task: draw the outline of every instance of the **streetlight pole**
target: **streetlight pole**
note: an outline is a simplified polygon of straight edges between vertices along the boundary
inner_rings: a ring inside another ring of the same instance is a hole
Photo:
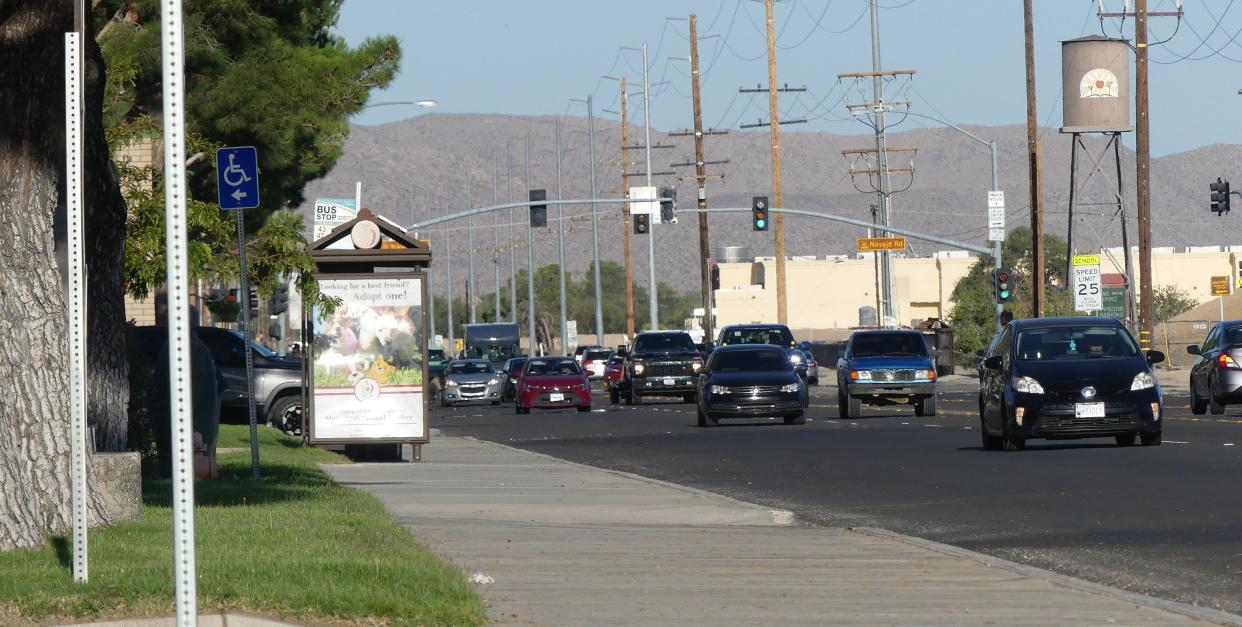
[[[454,327],[453,277],[451,264],[452,256],[452,248],[450,242],[450,231],[446,226],[445,233],[445,248],[447,287],[447,318],[449,346],[448,354],[456,356],[455,332]],[[445,212],[449,211],[449,183],[446,178],[445,185]]]
[[[500,215],[497,211],[494,215],[494,240],[495,248],[493,252],[493,260],[495,272],[494,317],[494,322],[499,323],[501,319],[501,294],[500,259],[499,255],[500,241]],[[493,205],[499,205],[498,188],[498,159],[494,153],[493,166]]]
[[[559,284],[559,315],[561,347],[561,354],[568,354],[568,333],[566,303],[565,269],[564,214],[564,205],[558,205],[558,214]],[[557,181],[557,200],[563,200],[562,188],[561,147],[561,121],[559,116],[555,122],[556,177]]]
[[[535,271],[533,255],[533,230],[528,215],[527,228],[528,278],[528,331],[531,355],[535,355],[536,346],[535,311],[535,296],[533,279]],[[530,163],[529,138],[528,135],[525,139],[525,168],[526,172],[525,185],[529,195],[530,183]],[[531,211],[528,206],[528,213]]]
[[[475,268],[475,252],[473,232],[473,216],[467,220],[468,244],[468,280],[466,286],[466,295],[468,303],[468,314],[471,325],[477,323],[475,297],[477,293],[477,288]],[[471,198],[471,180],[470,169],[467,164],[466,172],[465,205],[467,209],[472,207]]]
[[[509,208],[509,223],[508,227],[510,266],[510,320],[516,324],[518,320],[517,306],[516,275],[515,238],[514,231],[514,210]],[[506,176],[508,195],[508,201],[511,205],[514,201],[513,192],[512,159],[511,143],[506,143]]]
[[[642,45],[643,67],[643,98],[644,106],[646,187],[652,187],[652,176],[650,124],[648,66],[647,45],[644,41]],[[654,225],[656,221],[653,219],[649,221],[648,241],[649,245],[649,309],[651,330],[659,330],[656,274],[655,273],[654,246],[655,232]]]
[[[592,232],[595,314],[595,326],[596,344],[603,346],[604,340],[601,289],[601,276],[599,250],[597,203],[592,203]],[[588,131],[591,197],[595,198],[597,194],[596,183],[596,167],[594,145],[592,96],[588,95],[585,100],[572,99],[577,102],[585,102],[588,114]]]

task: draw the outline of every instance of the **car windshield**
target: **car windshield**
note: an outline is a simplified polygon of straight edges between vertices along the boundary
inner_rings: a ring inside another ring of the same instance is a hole
[[[739,327],[730,329],[723,333],[720,342],[723,345],[750,344],[768,344],[782,346],[791,346],[795,343],[792,334],[786,327]]]
[[[624,357],[620,355],[615,354],[609,358],[607,363],[615,365],[616,364],[620,364],[624,362]]]
[[[1017,359],[1027,361],[1042,361],[1121,357],[1135,357],[1138,353],[1138,346],[1123,328],[1108,326],[1084,326],[1030,329],[1019,332],[1017,342]]]
[[[782,351],[767,349],[758,349],[754,350],[734,350],[717,352],[713,356],[713,362],[710,368],[712,372],[772,371],[786,371],[791,370],[792,366],[786,354]]]
[[[577,363],[571,360],[532,360],[529,364],[526,372],[528,376],[551,375],[576,375],[582,372]]]
[[[493,368],[489,363],[483,362],[455,362],[449,365],[449,374],[480,374],[493,372]]]
[[[851,349],[852,355],[856,357],[891,356],[927,356],[926,344],[920,335],[913,333],[866,333],[853,336]]]
[[[428,352],[428,358],[433,361],[445,360],[445,355],[443,349],[430,349]]]
[[[515,351],[513,346],[497,345],[484,347],[480,346],[469,347],[468,352],[468,356],[479,359],[485,359],[490,362],[497,363],[502,362],[513,357]]]
[[[695,351],[691,337],[687,334],[652,334],[650,335],[641,335],[636,339],[634,351],[643,351],[662,350],[669,351],[678,350]]]
[[[584,360],[599,361],[608,359],[611,355],[611,351],[592,351],[585,354]]]

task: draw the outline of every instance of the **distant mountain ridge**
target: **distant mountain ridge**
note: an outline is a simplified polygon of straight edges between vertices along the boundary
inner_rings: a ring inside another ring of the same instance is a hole
[[[532,187],[547,189],[549,198],[557,197],[553,117],[436,113],[379,126],[353,126],[342,157],[328,177],[309,183],[301,209],[309,222],[316,197],[352,197],[356,181],[363,181],[363,205],[403,225],[465,208],[467,172],[471,175],[471,206],[492,205],[494,174],[499,201],[525,199],[524,139],[529,137]],[[888,135],[888,146],[918,146],[913,156],[914,178],[907,191],[893,195],[892,224],[897,227],[978,244],[986,237],[986,192],[991,186],[989,150],[950,128],[898,130]],[[1242,152],[1237,145],[1211,145],[1151,160],[1153,244],[1158,247],[1242,244],[1242,232],[1231,225],[1229,215],[1219,218],[1208,210],[1208,183],[1242,168]],[[872,134],[782,131],[784,205],[870,221],[877,194],[857,192],[841,149],[875,146]],[[707,167],[726,176],[707,180],[709,207],[749,207],[753,195],[771,196],[769,132],[734,132],[705,138],[706,160],[728,160],[729,164]],[[1080,251],[1120,245],[1121,233],[1115,207],[1086,204],[1111,202],[1116,171],[1110,158],[1084,189],[1090,158],[1079,152],[1080,194],[1073,242]],[[998,141],[1000,187],[1006,192],[1007,228],[1029,223],[1025,126],[962,126],[979,137]],[[655,226],[657,276],[681,290],[698,289],[696,214],[682,214],[677,225]],[[1065,237],[1069,197],[1070,137],[1052,129],[1042,129],[1046,231]],[[823,220],[790,216],[786,221],[788,255],[818,256],[854,253],[855,239],[866,234],[864,229]],[[586,118],[562,117],[562,193],[564,198],[587,198],[590,190]],[[711,246],[747,246],[758,256],[773,255],[773,232],[754,233],[745,214],[722,214],[709,217]],[[621,176],[618,121],[596,118],[597,186],[602,197],[620,196]],[[591,258],[590,206],[567,207],[566,265],[576,276],[585,273]],[[508,224],[508,211],[499,216],[479,218],[475,232],[476,267],[481,294],[494,289],[492,260],[494,223]],[[673,144],[676,148],[652,150],[653,172],[676,170],[680,177],[693,175],[693,168],[672,168],[669,164],[693,161],[693,139],[652,131],[652,145]],[[601,257],[622,260],[621,205],[599,205]],[[550,228],[535,233],[536,266],[557,262],[555,207],[549,209]],[[451,234],[455,295],[461,295],[467,272],[466,232],[458,229]],[[1124,148],[1122,172],[1132,245],[1136,243],[1133,152]],[[681,207],[695,206],[694,181],[656,175],[653,185],[676,184]],[[525,267],[525,210],[514,211],[518,268]],[[639,235],[634,253],[636,282],[647,282],[647,242]],[[947,247],[910,239],[912,253],[922,255]],[[630,150],[631,172],[644,171],[643,150]],[[436,253],[443,255],[445,234],[436,226],[430,235]],[[891,167],[909,167],[910,153],[890,153]],[[512,146],[513,178],[505,178],[505,144]],[[1094,153],[1104,145],[1103,136],[1088,136],[1087,144]],[[642,126],[631,126],[630,144],[642,144]],[[508,276],[508,248],[500,252],[502,280]],[[909,175],[893,174],[895,189],[905,188]],[[443,276],[432,279],[434,291],[444,292]],[[502,243],[507,242],[508,228],[501,227]]]

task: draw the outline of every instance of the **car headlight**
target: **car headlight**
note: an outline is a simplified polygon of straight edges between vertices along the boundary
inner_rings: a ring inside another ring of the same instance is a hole
[[[711,385],[711,393],[714,394],[724,395],[731,394],[732,390],[728,387],[719,385]]]
[[[446,387],[456,387],[459,385],[457,381],[449,379],[446,383]]]
[[[795,383],[783,385],[780,389],[781,393],[795,393],[799,391],[799,384]]]
[[[1131,391],[1136,391],[1150,389],[1155,386],[1155,377],[1149,372],[1145,371],[1137,374],[1132,381]]]
[[[488,385],[495,385],[500,384],[501,380],[499,377],[495,377],[490,380],[489,379]]]
[[[850,373],[851,380],[871,380],[871,372],[863,370],[852,370]]]
[[[1024,376],[1015,380],[1013,384],[1013,389],[1017,392],[1033,394],[1045,394],[1044,388],[1038,381],[1028,376]]]
[[[696,357],[692,364],[692,368],[695,373],[699,372],[703,365],[702,361]]]
[[[798,364],[802,363],[802,359],[800,356],[796,355],[790,355],[789,360],[790,358],[790,362],[794,364]]]
[[[640,363],[636,363],[633,367],[634,374],[642,374],[645,370],[645,366]]]

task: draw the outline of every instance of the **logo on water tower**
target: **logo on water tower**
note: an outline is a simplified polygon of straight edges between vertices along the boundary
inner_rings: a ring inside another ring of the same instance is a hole
[[[1080,81],[1080,98],[1112,98],[1119,97],[1119,83],[1114,73],[1104,68],[1097,68],[1087,72]]]

